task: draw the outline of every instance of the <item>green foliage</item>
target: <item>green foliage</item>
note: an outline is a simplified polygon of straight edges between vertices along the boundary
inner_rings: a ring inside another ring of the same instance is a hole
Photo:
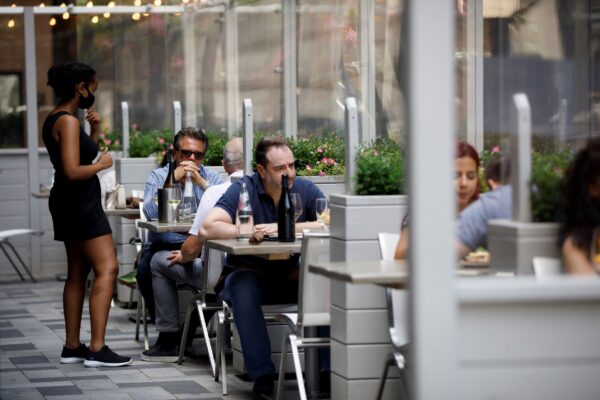
[[[559,199],[560,187],[562,183],[564,170],[567,168],[571,158],[571,153],[565,149],[565,151],[548,153],[542,152],[534,152],[532,155],[532,172],[531,193],[532,217],[535,222],[552,222],[557,221],[557,213],[559,205]]]
[[[340,175],[344,175],[344,162],[345,150],[344,141],[339,137],[334,134],[330,134],[322,136],[311,136],[303,138],[289,139],[288,142],[297,162],[297,174],[301,176],[313,176]]]
[[[99,133],[98,142],[99,148],[102,150],[107,149],[110,151],[115,151],[122,150],[121,135],[120,131],[110,131],[106,130]]]
[[[136,130],[135,126],[130,135],[129,152],[129,157],[147,157],[154,155],[157,159],[160,162],[166,153],[167,149],[172,148],[173,133],[172,130],[167,129],[163,130],[152,130],[144,131]]]
[[[224,147],[229,139],[225,133],[219,133],[212,131],[206,131],[206,136],[207,134],[209,144],[207,153],[203,162],[204,165],[209,166],[218,166],[222,165],[223,153]]]
[[[404,193],[405,171],[405,162],[402,148],[396,143],[389,139],[383,139],[361,148],[358,153],[356,159],[357,174],[356,175],[356,195],[379,195],[400,194]]]

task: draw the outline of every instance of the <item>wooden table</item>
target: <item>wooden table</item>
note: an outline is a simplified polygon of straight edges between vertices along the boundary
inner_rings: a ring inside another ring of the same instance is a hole
[[[245,255],[262,256],[274,254],[290,254],[299,253],[301,250],[301,239],[297,239],[293,242],[264,241],[259,244],[250,244],[248,239],[221,239],[219,240],[208,240],[206,243],[207,248],[222,251],[234,255]]]
[[[168,232],[186,233],[190,230],[192,226],[192,222],[163,223],[159,222],[156,219],[151,221],[139,221],[138,226],[142,228],[148,229],[149,231],[161,233]]]
[[[123,209],[104,209],[105,214],[108,216],[120,216],[126,218],[139,218],[140,216],[140,212],[139,208],[127,208]]]
[[[407,282],[409,275],[407,263],[405,260],[384,261],[382,260],[375,260],[371,261],[329,262],[313,264],[308,267],[311,272],[325,276],[334,279],[355,284],[364,284],[369,283],[387,286],[401,286]],[[513,277],[514,273],[491,270],[486,268],[461,268],[456,270],[455,274],[459,277],[493,276],[498,277]]]

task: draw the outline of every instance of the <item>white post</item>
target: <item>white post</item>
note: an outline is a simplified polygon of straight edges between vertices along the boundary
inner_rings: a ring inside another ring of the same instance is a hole
[[[244,134],[243,132],[244,166],[244,171],[246,175],[252,174],[253,142],[253,107],[251,99],[247,98],[243,100],[243,126]]]
[[[282,0],[283,36],[283,66],[284,72],[283,77],[284,111],[284,131],[285,137],[296,137],[297,135],[297,71],[297,61],[296,24],[296,0]]]
[[[38,192],[40,181],[38,130],[38,115],[37,92],[35,22],[33,7],[24,7],[25,69],[26,103],[28,171],[28,178],[29,182],[28,193]],[[30,241],[30,258],[31,271],[33,274],[41,268],[41,248],[42,244],[40,236],[31,236]],[[41,223],[40,202],[28,195],[26,199],[29,205],[29,227],[32,229],[41,229]],[[47,204],[42,206],[47,208]]]
[[[173,135],[177,134],[182,128],[182,116],[181,103],[178,101],[174,101],[173,104],[174,127],[174,130]]]
[[[530,190],[529,187],[531,179],[531,111],[529,102],[526,94],[522,93],[513,94],[513,99],[515,110],[513,117],[513,131],[510,140],[510,146],[512,155],[511,160],[512,206],[513,220],[521,222],[531,222]]]
[[[484,143],[483,132],[483,43],[484,39],[483,28],[483,0],[467,0],[467,32],[466,36],[467,42],[466,52],[467,66],[467,75],[466,79],[467,91],[467,141],[475,147],[478,151],[482,151]]]
[[[562,99],[560,105],[558,116],[558,134],[559,146],[562,150],[566,144],[567,138],[567,118],[568,104],[566,99]]]
[[[374,35],[375,3],[371,0],[360,0],[359,39],[360,68],[361,90],[361,114],[360,112],[362,130],[361,143],[372,142],[376,137],[375,123],[376,119],[375,92],[375,33]]]
[[[346,98],[345,111],[345,189],[347,194],[355,194],[355,186],[354,177],[356,173],[356,155],[358,150],[359,140],[359,129],[358,108],[356,99],[353,97]]]
[[[184,49],[183,53],[185,70],[184,75],[185,104],[186,104],[185,126],[197,126],[197,91],[196,72],[197,68],[196,63],[196,53],[195,26],[194,21],[197,14],[185,12],[181,17],[183,33],[183,45]]]
[[[121,101],[122,125],[122,136],[123,156],[124,158],[129,157],[129,134],[130,136],[129,127],[129,114],[128,103],[125,101]]]
[[[235,136],[238,127],[237,123],[238,91],[238,50],[237,52],[238,23],[236,7],[234,0],[227,1],[225,12],[225,51],[226,89],[227,134],[231,137]]]
[[[409,0],[403,22],[408,24],[407,42],[408,48],[407,67],[408,177],[410,220],[409,260],[410,268],[410,310],[411,366],[409,373],[411,393],[408,398],[419,400],[448,398],[454,400],[456,391],[454,375],[456,339],[457,305],[453,287],[453,274],[456,267],[453,227],[456,206],[452,181],[455,133],[455,109],[454,96],[455,70],[454,54],[455,38],[455,1],[435,1]]]

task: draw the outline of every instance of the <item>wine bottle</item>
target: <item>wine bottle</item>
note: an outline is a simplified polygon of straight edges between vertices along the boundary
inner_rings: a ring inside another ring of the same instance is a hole
[[[171,158],[171,153],[167,151],[167,162],[169,166],[168,174],[165,181],[163,185],[163,189],[171,188],[175,186],[176,182],[175,181],[174,175],[175,167],[175,160]]]
[[[295,212],[288,185],[288,176],[283,174],[282,179],[281,195],[279,201],[277,210],[278,236],[278,240],[282,242],[293,242],[295,239]]]
[[[189,171],[187,171],[184,189],[183,199],[180,207],[182,216],[184,220],[190,220],[192,216],[196,213],[197,209],[196,199],[194,195],[192,179],[191,176],[193,174]]]
[[[252,236],[254,230],[253,215],[252,208],[250,202],[248,191],[245,182],[241,182],[241,189],[239,197],[238,207],[236,215],[236,222],[237,238],[248,238]]]

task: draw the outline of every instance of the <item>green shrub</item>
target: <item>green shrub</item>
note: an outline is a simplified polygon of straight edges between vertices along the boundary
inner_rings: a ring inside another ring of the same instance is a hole
[[[532,170],[531,193],[532,217],[535,222],[553,222],[557,221],[557,215],[559,204],[559,198],[560,188],[563,178],[563,174],[571,159],[571,153],[566,150],[561,152],[553,152],[549,153],[537,152],[532,152]]]
[[[381,195],[400,194],[404,193],[405,171],[405,161],[402,149],[398,144],[389,139],[385,139],[376,141],[370,145],[361,148],[356,157],[356,195]]]
[[[133,129],[130,135],[129,148],[129,157],[148,157],[154,155],[160,163],[168,148],[172,148],[173,133],[171,129],[141,131]]]
[[[209,145],[207,153],[204,160],[203,164],[207,166],[222,166],[223,153],[224,147],[229,139],[225,133],[219,133],[212,131],[207,131],[206,134],[208,138]]]

